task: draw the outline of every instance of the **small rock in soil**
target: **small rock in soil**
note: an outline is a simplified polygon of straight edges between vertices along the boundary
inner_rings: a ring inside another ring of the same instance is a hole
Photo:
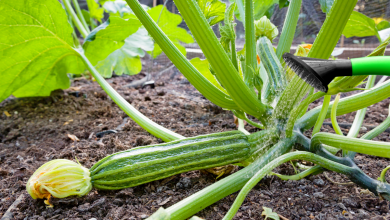
[[[315,192],[317,193],[313,193],[314,197],[319,198],[324,198],[324,194],[321,192]]]
[[[179,182],[176,185],[176,187],[180,189],[183,188],[189,188],[191,185],[191,179],[187,177],[183,177],[185,178],[181,178]]]
[[[347,210],[347,209],[343,203],[337,203],[337,207],[338,207],[342,210]]]
[[[359,205],[354,198],[350,198],[346,197],[348,198],[342,198],[342,202],[348,207],[357,208],[359,207]]]
[[[312,182],[316,185],[321,186],[325,185],[325,182],[321,179],[316,179]]]
[[[166,93],[166,91],[162,90],[158,91],[157,90],[157,95],[160,96],[164,96]]]

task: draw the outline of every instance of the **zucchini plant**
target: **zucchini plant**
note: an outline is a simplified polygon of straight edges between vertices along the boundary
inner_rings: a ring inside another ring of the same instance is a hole
[[[276,51],[272,44],[279,31],[263,14],[277,1],[266,1],[262,4],[251,0],[237,0],[228,7],[218,0],[175,0],[176,5],[207,60],[187,60],[178,42],[186,42],[185,36],[187,32],[182,29],[170,34],[157,24],[154,16],[135,0],[125,0],[132,11],[124,16],[121,12],[89,33],[82,46],[75,45],[72,39],[72,30],[61,4],[55,0],[28,0],[12,1],[0,0],[0,27],[3,33],[0,37],[0,72],[4,77],[1,83],[0,98],[4,99],[11,94],[18,96],[45,95],[48,90],[70,86],[66,73],[82,72],[86,68],[112,99],[144,129],[168,143],[139,147],[107,156],[88,169],[69,160],[53,160],[41,166],[31,177],[27,183],[27,190],[33,198],[62,198],[73,195],[84,196],[94,187],[100,189],[119,189],[134,186],[183,172],[235,163],[240,163],[244,168],[166,209],[160,209],[149,219],[187,219],[209,205],[239,190],[236,200],[224,219],[232,219],[249,191],[276,166],[291,160],[305,160],[317,164],[296,176],[277,175],[283,179],[298,179],[327,169],[345,174],[355,183],[390,201],[390,186],[384,178],[387,168],[383,171],[379,180],[372,179],[360,170],[353,160],[356,152],[371,155],[390,158],[390,144],[371,140],[390,126],[390,117],[361,138],[357,138],[367,107],[388,98],[390,81],[374,86],[375,77],[369,77],[364,90],[351,96],[330,102],[330,96],[361,89],[357,88],[367,77],[361,76],[336,78],[330,85],[327,93],[314,91],[281,62],[282,54],[290,51],[300,11],[302,0],[291,0]],[[191,83],[209,100],[220,107],[230,110],[240,119],[262,129],[258,132],[251,134],[244,130],[212,134],[189,138],[184,137],[158,125],[138,112],[117,93],[103,78],[96,67],[97,62],[104,59],[123,45],[128,36],[137,32],[143,26],[160,48]],[[335,0],[312,47],[304,46],[306,57],[328,59],[348,22],[357,0]],[[325,118],[332,118],[333,127],[337,127],[336,116],[345,114],[358,111],[348,135],[318,132]],[[234,17],[238,14],[245,24],[245,49],[237,52]],[[386,38],[369,56],[383,56],[390,39]],[[223,20],[225,25],[220,25],[221,39],[217,38],[210,26]],[[306,112],[310,103],[323,97],[323,105]],[[313,128],[312,138],[304,137],[303,132]],[[255,117],[260,123],[252,122],[247,115]],[[77,22],[77,15],[71,17]],[[284,5],[287,1],[279,1]]]

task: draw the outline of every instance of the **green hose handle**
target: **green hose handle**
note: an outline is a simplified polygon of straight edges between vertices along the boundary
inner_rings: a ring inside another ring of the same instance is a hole
[[[385,75],[390,76],[390,56],[379,56],[377,57],[369,57],[357,58],[351,59],[352,67],[352,74],[353,76],[360,75]]]

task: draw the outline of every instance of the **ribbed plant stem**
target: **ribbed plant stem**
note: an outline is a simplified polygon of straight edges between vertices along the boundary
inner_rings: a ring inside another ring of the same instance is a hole
[[[390,81],[385,83],[384,83],[379,86],[369,90],[341,99],[338,105],[337,111],[337,115],[341,115],[349,113],[369,106],[379,102],[389,97]],[[318,106],[308,112],[297,121],[296,124],[299,127],[304,130],[310,129],[314,124],[321,110],[322,106]],[[334,102],[331,102],[326,115],[326,119],[330,117],[331,108]]]
[[[230,209],[223,219],[224,220],[228,220],[232,219],[245,199],[250,190],[266,175],[270,172],[275,168],[280,165],[291,160],[297,159],[306,160],[318,164],[327,169],[334,170],[339,172],[348,171],[350,168],[347,166],[340,164],[317,155],[309,152],[297,151],[296,152],[288,153],[277,158],[269,163],[257,172],[245,185],[241,190],[235,201]]]
[[[88,34],[88,31],[86,30],[81,22],[74,11],[69,1],[70,0],[63,0],[63,3],[68,13],[71,17],[73,21],[80,33],[83,37],[84,38],[86,38]]]
[[[276,52],[277,57],[282,60],[282,55],[287,52],[290,52],[290,50],[294,37],[297,25],[297,23],[299,19],[300,10],[302,2],[302,0],[291,0],[289,6],[287,13],[286,18],[283,25],[283,29],[280,37]]]
[[[258,101],[256,93],[248,88],[225,52],[223,48],[200,9],[195,0],[176,0],[175,3],[195,38],[198,44],[211,65],[221,83],[228,92],[230,96],[237,105],[241,109],[247,113],[256,117],[264,124],[267,125],[267,109],[265,105]]]
[[[145,11],[137,0],[126,0],[126,1],[132,10],[153,38],[172,62],[197,90],[203,94],[206,98],[215,104],[223,108],[230,109],[239,109],[237,105],[230,99],[229,95],[221,91],[203,76],[187,59],[176,47],[168,37],[164,33],[153,20],[146,11]]]
[[[328,59],[337,44],[337,43],[341,36],[343,30],[348,21],[351,14],[355,6],[356,6],[357,0],[335,0],[329,13],[317,37],[314,42],[312,47],[309,52],[308,57],[323,59]]]
[[[253,90],[253,86],[254,72],[255,71],[257,66],[256,51],[256,44],[255,33],[253,9],[253,4],[254,6],[253,0],[245,0],[245,55],[245,63],[244,80],[246,85],[252,90]]]
[[[314,42],[312,47],[309,52],[308,57],[314,58],[327,59],[329,58],[340,37],[345,26],[348,21],[351,14],[358,0],[336,0],[333,4],[332,8],[327,17],[319,33]],[[282,113],[282,115],[289,112],[295,107],[296,103],[292,103],[287,100],[300,100],[299,97],[303,97],[307,92],[309,90],[310,86],[302,80],[298,79],[294,77],[283,93],[280,99],[276,110]],[[299,90],[299,91],[295,88],[303,88]]]
[[[329,104],[331,97],[330,95],[326,95],[324,98],[323,104],[321,110],[321,111],[316,121],[316,123],[313,129],[312,135],[313,133],[313,135],[320,131],[320,129],[322,126],[324,120],[326,116],[326,114],[328,110]]]
[[[103,89],[117,105],[139,125],[147,131],[156,137],[161,139],[166,142],[186,138],[182,136],[163,127],[152,121],[148,118],[138,111],[131,105],[112,88],[89,61],[85,56],[83,52],[75,49],[76,52],[79,53],[85,64],[92,75]]]
[[[235,39],[232,39],[231,42],[231,50],[232,62],[238,72],[238,69],[239,71],[237,58],[236,48]]]
[[[77,0],[72,0],[74,7],[77,13],[77,15],[84,27],[87,32],[89,33],[90,31],[88,26],[83,15]]]
[[[322,144],[331,146],[336,148],[370,155],[383,157],[390,158],[390,143],[377,141],[366,140],[364,139],[348,137],[335,134],[327,133],[318,133],[314,135],[311,141],[311,149],[310,151],[314,152],[318,151],[316,149]]]
[[[366,113],[367,108],[364,108],[357,111],[355,118],[351,127],[349,131],[347,136],[352,137],[357,137],[358,134],[363,123],[364,118]],[[365,88],[368,89],[372,88],[374,86],[376,77],[375,75],[370,75],[369,77]]]

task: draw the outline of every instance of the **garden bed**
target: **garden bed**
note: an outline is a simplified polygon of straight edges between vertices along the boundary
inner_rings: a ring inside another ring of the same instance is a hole
[[[31,174],[41,165],[50,160],[60,158],[76,160],[88,168],[105,156],[120,151],[138,146],[160,143],[163,142],[149,134],[134,122],[121,110],[110,99],[97,83],[83,78],[72,81],[72,87],[64,92],[54,92],[51,97],[41,98],[8,99],[0,104],[1,119],[0,128],[0,216],[4,215],[17,198],[21,201],[11,212],[16,219],[145,219],[160,207],[168,207],[217,181],[215,175],[201,171],[194,171],[124,190],[110,191],[102,191],[92,190],[87,196],[80,198],[52,199],[55,208],[47,208],[42,200],[33,200],[26,192],[25,185]],[[296,181],[282,181],[276,177],[266,177],[249,194],[234,219],[261,219],[262,206],[271,208],[279,214],[289,219],[390,219],[388,202],[355,185],[341,185],[330,182],[349,182],[347,178],[333,171]],[[232,113],[216,106],[202,96],[174,67],[159,76],[155,73],[156,88],[128,88],[126,85],[135,80],[141,79],[144,75],[115,77],[107,81],[128,101],[141,112],[159,124],[187,137],[236,129]],[[377,178],[382,170],[390,163],[389,159],[358,155],[355,160],[359,167],[371,177]],[[366,131],[382,122],[387,117],[390,98],[370,107],[364,123]],[[222,218],[233,202],[237,192],[196,214],[208,220]],[[283,165],[275,170],[280,173],[292,175],[295,171],[291,165]],[[354,112],[338,118],[340,123],[352,123]],[[390,141],[389,133],[385,132],[373,140]],[[95,134],[106,130],[115,130],[119,133],[111,133],[99,138]],[[251,133],[259,130],[247,124],[246,129]],[[321,131],[334,131],[328,126],[324,126]],[[76,136],[80,141],[74,141],[67,134]],[[345,134],[348,129],[342,128]]]

